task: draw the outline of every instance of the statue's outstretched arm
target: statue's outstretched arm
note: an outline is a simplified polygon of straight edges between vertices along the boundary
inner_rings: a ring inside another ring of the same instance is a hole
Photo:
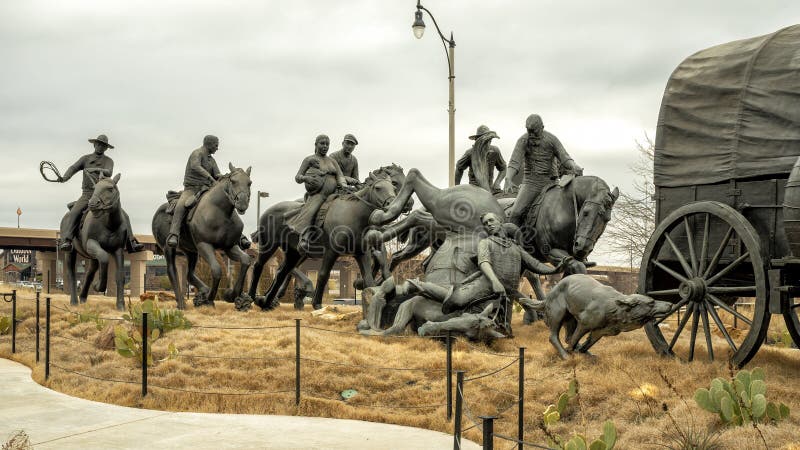
[[[64,182],[68,181],[73,175],[84,168],[84,162],[85,160],[83,156],[79,160],[67,169],[59,181]]]

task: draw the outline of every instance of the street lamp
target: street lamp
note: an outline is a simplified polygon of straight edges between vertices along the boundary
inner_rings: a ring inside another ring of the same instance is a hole
[[[449,159],[448,172],[449,186],[454,187],[455,152],[454,103],[454,52],[455,44],[452,31],[449,40],[443,35],[433,15],[428,9],[421,5],[420,0],[418,0],[417,7],[417,11],[415,11],[415,19],[412,28],[415,38],[422,39],[425,29],[425,24],[422,18],[422,11],[425,11],[431,18],[442,41],[446,54],[448,66],[449,94],[448,112],[449,116]]]
[[[257,233],[259,231],[260,213],[260,202],[261,198],[265,198],[269,197],[269,193],[268,192],[260,191],[261,190],[257,191],[257,214],[256,229]]]

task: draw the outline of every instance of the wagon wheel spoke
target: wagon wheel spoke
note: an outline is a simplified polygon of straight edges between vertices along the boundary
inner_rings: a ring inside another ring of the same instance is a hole
[[[659,290],[650,291],[646,292],[646,295],[649,296],[672,295],[679,295],[679,291],[678,287],[673,289]]]
[[[743,254],[720,271],[710,278],[706,280],[706,285],[712,285],[722,277],[728,273],[735,268],[749,257],[750,255],[749,251]]]
[[[712,318],[717,326],[732,349],[734,353],[738,350],[736,345],[731,337],[713,305],[707,305],[707,309]]]
[[[694,276],[698,273],[697,266],[698,263],[695,251],[693,234],[691,228],[689,224],[688,216],[684,216],[684,225],[687,238],[687,243],[689,251],[691,270],[691,276]]]
[[[690,344],[688,360],[689,362],[693,361],[697,335],[697,333],[699,322],[699,305],[696,305],[694,309],[693,308],[692,325],[690,339]]]
[[[709,274],[717,264],[723,253],[734,231],[733,226],[730,226],[724,237],[721,242],[717,250],[706,268],[705,272],[703,274],[703,278],[708,278]]]
[[[701,253],[700,255],[697,273],[700,274],[704,273],[706,266],[706,259],[708,255],[709,235],[710,229],[710,214],[706,213],[705,216],[705,222],[703,234],[703,239],[701,245]]]
[[[742,294],[742,296],[755,296],[756,290],[756,286],[734,286],[730,287],[714,286],[710,286],[706,288],[706,291],[712,294]],[[743,295],[745,294],[751,294],[749,295]]]
[[[687,262],[685,258],[680,251],[677,246],[671,238],[668,232],[663,235],[665,239],[671,247],[673,253],[677,258],[685,273],[687,277],[693,277],[692,269]]]
[[[723,302],[718,298],[712,294],[706,292],[706,298],[716,305],[744,322],[749,326],[752,326],[752,321],[748,318],[740,313],[730,306]]]
[[[711,331],[709,324],[708,315],[708,308],[705,302],[702,302],[699,309],[703,324],[704,332],[709,358],[712,362],[714,359],[714,355],[712,342]],[[713,309],[713,306],[710,308]]]
[[[674,313],[676,312],[687,303],[691,300],[687,298],[683,299],[674,305],[673,305],[669,314],[661,318],[656,320],[655,323],[657,325],[661,323]]]
[[[650,261],[655,265],[663,270],[672,276],[679,281],[684,282],[688,282],[687,278],[679,274],[668,267],[662,263],[654,259]]]
[[[671,352],[677,340],[684,328],[689,319],[693,314],[694,310],[696,306],[696,303],[691,303],[687,309],[684,316],[682,317],[677,329],[670,342],[668,348]]]

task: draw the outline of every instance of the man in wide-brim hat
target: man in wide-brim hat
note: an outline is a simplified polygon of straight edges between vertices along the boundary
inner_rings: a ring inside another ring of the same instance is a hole
[[[460,183],[464,170],[469,169],[469,184],[477,186],[493,193],[501,192],[500,184],[506,175],[506,163],[498,147],[491,145],[491,140],[500,137],[486,125],[479,125],[476,134],[468,138],[475,141],[474,145],[466,151],[456,164],[454,178],[456,186]],[[495,168],[498,170],[497,178],[493,180]]]
[[[60,232],[61,238],[60,248],[65,251],[72,251],[72,242],[83,214],[94,191],[94,184],[100,176],[111,177],[113,173],[113,160],[105,154],[106,150],[115,148],[109,142],[108,138],[104,133],[95,138],[87,140],[94,145],[94,152],[83,156],[75,163],[67,169],[63,176],[59,177],[58,181],[64,183],[79,171],[83,171],[82,193],[78,200],[74,202],[62,224]],[[129,252],[141,251],[144,247],[134,237],[128,216],[124,214],[127,228],[128,238],[127,245]]]

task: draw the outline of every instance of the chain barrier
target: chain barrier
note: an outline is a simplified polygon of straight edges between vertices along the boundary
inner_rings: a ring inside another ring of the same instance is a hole
[[[467,382],[476,380],[491,376],[502,371],[515,364],[520,360],[516,358],[508,364],[502,367],[491,372],[475,376],[475,377],[467,378],[463,381]]]

